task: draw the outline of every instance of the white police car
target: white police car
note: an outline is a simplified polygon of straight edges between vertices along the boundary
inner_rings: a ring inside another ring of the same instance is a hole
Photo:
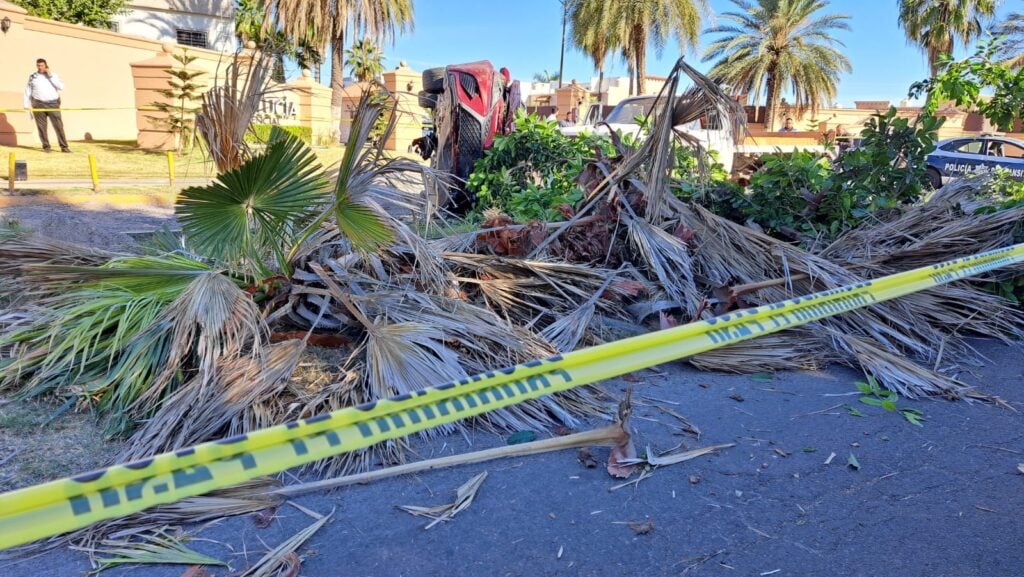
[[[928,182],[933,188],[937,188],[950,179],[966,175],[991,171],[998,167],[1002,167],[1010,171],[1012,177],[1019,180],[1024,180],[1024,142],[1000,136],[983,135],[976,137],[963,137],[944,140],[939,142],[935,151],[928,156],[926,177]]]

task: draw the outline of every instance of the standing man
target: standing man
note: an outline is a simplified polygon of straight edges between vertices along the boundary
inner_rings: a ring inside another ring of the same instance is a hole
[[[778,132],[795,132],[795,129],[792,118],[788,117],[784,120],[784,126]]]
[[[24,107],[35,109],[58,109],[60,105],[59,91],[63,90],[64,86],[57,74],[51,72],[45,59],[40,58],[36,60],[37,71],[30,76],[24,94]],[[61,151],[67,153],[71,152],[65,137],[61,115],[58,110],[32,111],[44,152],[52,152],[47,132],[47,118],[52,123]]]

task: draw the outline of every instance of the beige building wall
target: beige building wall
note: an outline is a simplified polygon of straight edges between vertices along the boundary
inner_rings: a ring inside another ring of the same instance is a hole
[[[234,0],[134,0],[128,2],[128,8],[125,13],[118,15],[113,19],[118,32],[164,42],[168,41],[176,42],[178,30],[195,31],[205,35],[207,43],[206,47],[214,50],[233,52],[238,46],[234,30],[235,4]]]
[[[66,84],[61,96],[65,129],[68,140],[136,140],[139,129],[136,110],[136,94],[131,64],[151,59],[163,53],[163,45],[159,42],[103,30],[62,23],[28,16],[23,9],[4,0],[0,0],[0,19],[11,18],[11,28],[5,33],[0,35],[0,146],[39,146],[33,119],[22,109],[24,91],[29,75],[35,71],[35,59],[43,57]],[[190,49],[190,53],[200,58],[192,65],[213,74],[226,55],[208,50]]]

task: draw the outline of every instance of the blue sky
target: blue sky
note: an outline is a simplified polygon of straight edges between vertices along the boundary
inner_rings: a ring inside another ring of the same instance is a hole
[[[490,0],[415,0],[415,31],[399,38],[393,46],[385,46],[386,68],[393,68],[403,59],[416,69],[488,58],[498,67],[507,66],[516,78],[530,80],[534,73],[546,70],[557,74],[561,39],[561,10],[559,0],[521,0],[517,2],[497,2]],[[897,0],[833,0],[828,11],[850,15],[851,31],[837,34],[854,69],[841,80],[838,102],[851,107],[854,100],[888,99],[895,102],[905,97],[910,84],[927,76],[926,59],[921,51],[908,45],[897,23]],[[565,80],[590,78],[594,73],[592,64],[586,57],[567,46],[565,61]],[[666,47],[661,57],[651,53],[648,74],[665,75],[680,52],[674,42]],[[606,66],[606,75],[626,75],[626,65],[618,58],[610,58]],[[1024,10],[1024,0],[1003,0],[1000,14]],[[734,6],[729,0],[709,0],[714,13],[726,12]],[[699,53],[686,56],[699,69],[706,71],[711,63],[700,63]],[[325,81],[330,76],[325,66]]]

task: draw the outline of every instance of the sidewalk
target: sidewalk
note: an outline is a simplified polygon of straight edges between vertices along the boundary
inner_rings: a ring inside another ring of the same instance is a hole
[[[92,181],[88,179],[33,179],[26,181],[15,181],[15,190],[42,190],[76,188],[92,189]],[[170,185],[166,178],[125,179],[124,178],[108,179],[100,178],[100,187],[140,186],[169,187]],[[212,178],[183,178],[174,180],[174,186],[189,186],[210,184]],[[7,186],[4,182],[0,194],[7,194]]]

